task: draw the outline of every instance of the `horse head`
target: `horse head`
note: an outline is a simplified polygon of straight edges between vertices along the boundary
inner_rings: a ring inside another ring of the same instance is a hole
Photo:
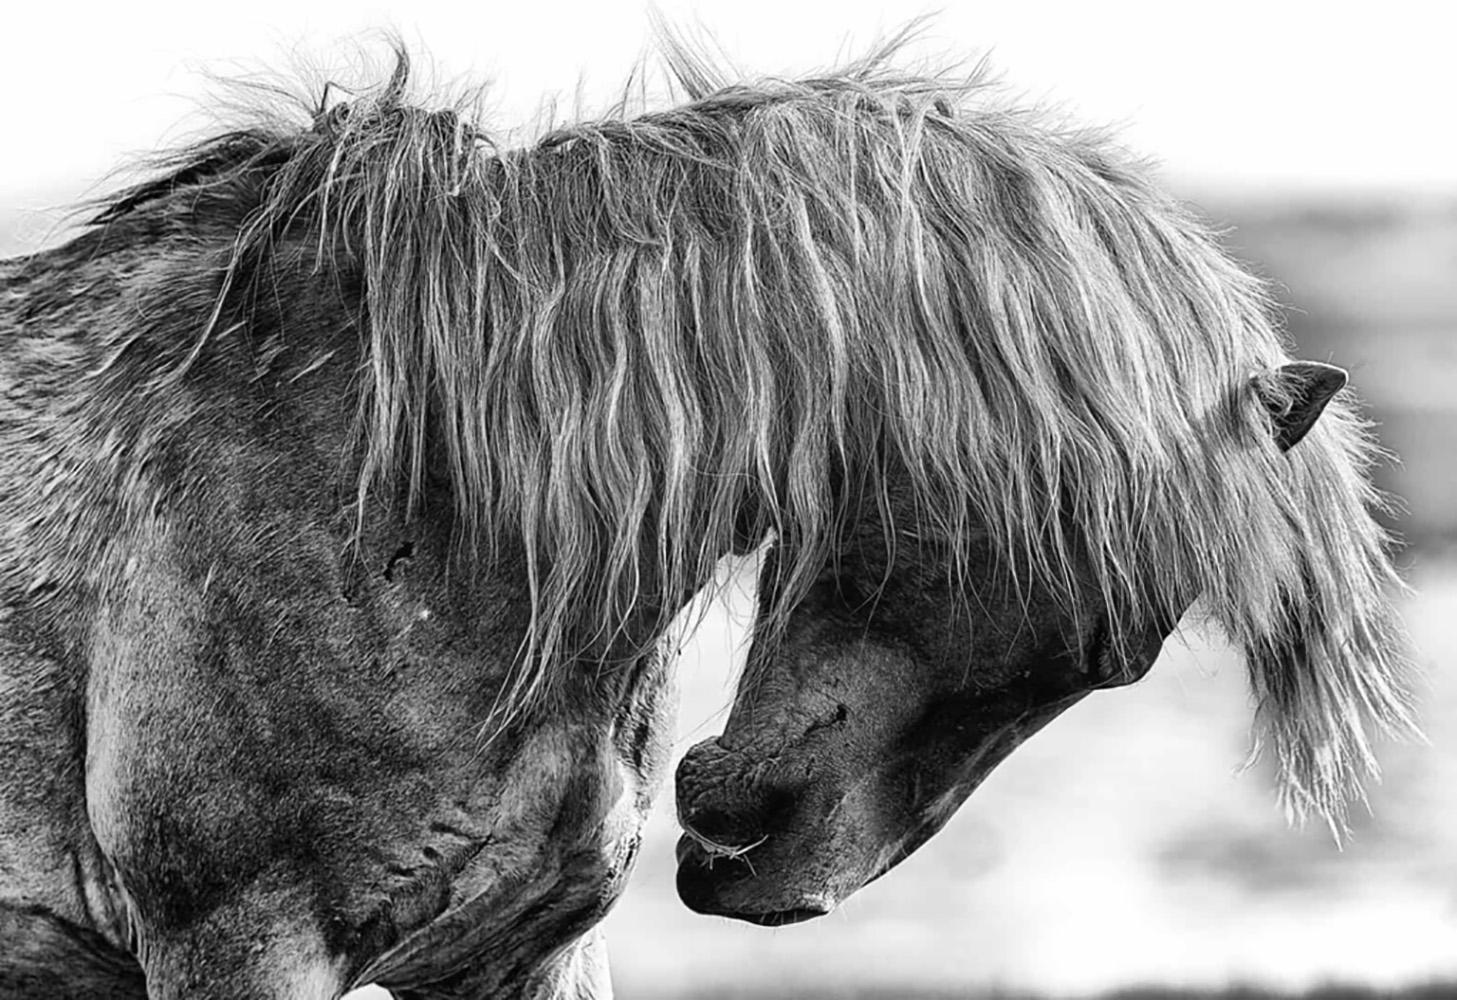
[[[679,895],[694,910],[775,926],[820,916],[901,861],[938,831],[996,765],[1036,731],[1092,691],[1134,683],[1150,669],[1190,601],[1134,609],[1111,606],[1082,558],[1070,566],[1072,601],[1024,567],[1018,583],[1014,564],[977,530],[950,574],[947,551],[935,539],[893,537],[880,514],[861,518],[792,612],[779,637],[754,645],[724,733],[691,748],[677,771],[678,813],[685,832],[679,846]],[[1270,405],[1276,444],[1286,450],[1302,438],[1346,378],[1331,366],[1295,363],[1280,370],[1290,397]],[[761,608],[772,606],[776,566],[772,550],[761,572]],[[903,495],[892,485],[888,514],[902,524],[907,516]]]

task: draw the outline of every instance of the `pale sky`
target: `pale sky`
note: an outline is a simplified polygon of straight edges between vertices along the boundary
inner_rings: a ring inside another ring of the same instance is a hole
[[[1351,5],[1237,1],[1214,4],[949,0],[931,26],[920,52],[964,57],[986,52],[1017,90],[1062,104],[1089,122],[1120,124],[1126,144],[1163,162],[1168,177],[1187,191],[1230,189],[1276,197],[1292,189],[1457,190],[1457,140],[1451,106],[1457,84],[1444,5],[1411,3]],[[221,73],[286,68],[296,54],[335,64],[374,28],[392,28],[432,56],[443,78],[494,79],[499,125],[521,124],[545,93],[557,92],[570,103],[579,81],[591,107],[617,88],[650,39],[648,4],[642,0],[506,2],[285,0],[174,4],[143,1],[87,8],[58,2],[18,4],[6,14],[0,80],[6,110],[4,152],[0,159],[0,209],[21,209],[77,196],[127,157],[192,134],[207,72]],[[935,5],[920,1],[660,0],[658,7],[672,23],[707,27],[739,66],[780,73],[823,67]]]

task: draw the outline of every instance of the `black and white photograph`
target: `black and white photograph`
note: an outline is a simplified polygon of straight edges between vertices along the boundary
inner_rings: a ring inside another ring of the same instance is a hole
[[[138,2],[93,8],[31,3],[5,13],[0,181],[0,1000],[1449,1000],[1457,991],[1457,63],[1446,8],[1411,0],[1359,7],[1306,2],[618,0],[494,4],[256,0],[238,5]]]

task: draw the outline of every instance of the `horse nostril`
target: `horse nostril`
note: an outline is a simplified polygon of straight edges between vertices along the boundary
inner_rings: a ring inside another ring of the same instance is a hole
[[[736,758],[715,741],[706,741],[692,748],[679,763],[676,782],[678,820],[685,833],[711,855],[738,855],[763,842],[766,834],[766,817],[763,799],[758,790],[735,768]]]
[[[740,846],[736,842],[744,832],[742,822],[720,808],[709,807],[680,813],[680,823],[685,831],[696,840],[731,849]]]
[[[768,838],[767,833],[759,832],[762,828],[745,822],[742,817],[734,817],[721,811],[709,809],[689,818],[680,816],[680,824],[684,832],[686,841],[692,841],[711,859],[716,857],[739,858],[765,842]]]

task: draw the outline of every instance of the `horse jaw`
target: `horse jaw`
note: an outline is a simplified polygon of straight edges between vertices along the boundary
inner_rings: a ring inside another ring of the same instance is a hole
[[[732,855],[713,857],[687,824],[678,848],[678,891],[685,904],[696,912],[739,919],[766,926],[780,926],[828,914],[853,893],[890,870],[933,836],[1000,762],[1031,735],[1082,696],[1077,694],[1035,711],[1022,712],[978,731],[973,750],[930,741],[887,752],[872,763],[837,748],[827,748],[827,757],[845,753],[846,767],[816,769],[820,780],[798,789],[789,800],[756,816],[769,832]],[[737,765],[751,766],[758,757],[727,752],[714,740],[693,747],[678,774],[680,795],[708,798],[722,790],[744,785],[745,775],[728,776]],[[924,764],[927,772],[943,764],[943,773],[936,779],[918,777]],[[909,792],[924,780],[931,794],[922,797]],[[793,768],[797,757],[784,762]]]

